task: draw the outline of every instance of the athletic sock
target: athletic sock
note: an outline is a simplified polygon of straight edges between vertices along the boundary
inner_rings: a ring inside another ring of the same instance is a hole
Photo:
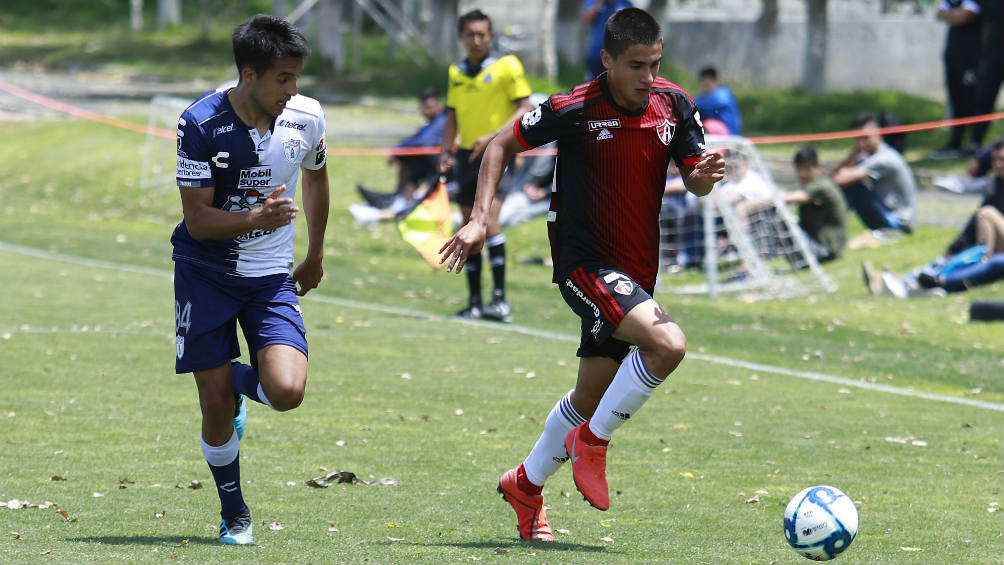
[[[662,380],[652,375],[644,365],[640,350],[635,350],[626,357],[620,366],[613,380],[602,397],[589,423],[589,428],[593,434],[600,439],[609,440],[613,432],[631,417],[645,403]]]
[[[542,486],[532,483],[527,477],[525,470],[525,465],[521,464],[517,469],[516,477],[517,487],[525,493],[532,495],[540,495],[542,492]]]
[[[464,268],[466,273],[470,296],[470,305],[481,306],[482,302],[481,297],[481,281],[482,259],[482,254],[480,251],[469,256]]]
[[[239,440],[235,430],[230,439],[224,444],[220,446],[210,446],[202,437],[201,442],[202,450],[212,473],[217,489],[221,504],[221,516],[226,520],[246,509],[240,486],[239,455]]]
[[[528,480],[535,485],[543,486],[549,476],[554,474],[568,458],[564,442],[566,435],[576,426],[586,421],[574,408],[571,401],[572,390],[568,392],[553,408],[545,420],[544,429],[540,437],[530,452],[523,464]]]
[[[231,371],[232,387],[235,392],[239,393],[256,402],[272,407],[261,386],[258,373],[253,367],[241,363],[233,362],[231,365]]]
[[[487,239],[486,244],[490,258],[490,262],[493,278],[494,285],[493,294],[493,300],[505,300],[505,281],[506,261],[505,248],[506,238],[505,234],[500,233]]]

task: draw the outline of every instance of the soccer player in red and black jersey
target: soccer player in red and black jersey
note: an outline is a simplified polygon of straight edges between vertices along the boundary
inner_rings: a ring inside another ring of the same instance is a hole
[[[470,254],[479,250],[485,239],[490,204],[505,163],[513,153],[558,140],[557,178],[548,221],[554,276],[564,300],[583,321],[576,387],[559,401],[545,420],[544,431],[524,462],[501,477],[498,490],[516,511],[521,538],[549,541],[554,539],[543,508],[542,485],[570,457],[575,484],[590,504],[603,511],[609,507],[605,458],[610,435],[634,414],[684,358],[686,340],[683,331],[652,298],[658,266],[659,213],[670,157],[677,162],[688,190],[699,196],[707,195],[726,170],[722,154],[704,148],[704,133],[692,98],[678,86],[658,77],[663,45],[660,26],[646,11],[632,8],[617,11],[606,23],[602,60],[607,72],[565,94],[556,95],[500,132],[488,146],[481,166],[472,220],[441,248],[441,261],[459,272]]]

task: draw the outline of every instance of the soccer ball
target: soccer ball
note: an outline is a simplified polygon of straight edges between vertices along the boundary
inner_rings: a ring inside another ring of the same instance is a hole
[[[824,561],[832,559],[845,550],[852,542],[856,536],[858,527],[858,514],[852,500],[840,490],[831,486],[813,486],[803,490],[793,497],[785,509],[784,518],[784,535],[794,551],[807,558],[817,561]]]

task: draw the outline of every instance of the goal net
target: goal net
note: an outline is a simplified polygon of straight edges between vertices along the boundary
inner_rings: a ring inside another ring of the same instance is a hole
[[[177,140],[154,134],[157,129],[173,131],[177,129],[178,121],[183,111],[192,103],[191,99],[162,95],[157,95],[151,101],[148,122],[149,132],[146,137],[143,149],[139,179],[139,187],[143,189],[158,188],[175,188],[175,178],[177,159]]]
[[[657,287],[663,291],[717,296],[721,293],[728,293],[749,301],[786,298],[818,292],[833,292],[837,286],[824,272],[810,249],[808,241],[789,208],[758,151],[743,137],[708,135],[706,141],[708,146],[722,151],[726,157],[726,176],[708,196],[698,199],[684,190],[681,182],[669,182],[660,219],[661,236],[660,273]]]

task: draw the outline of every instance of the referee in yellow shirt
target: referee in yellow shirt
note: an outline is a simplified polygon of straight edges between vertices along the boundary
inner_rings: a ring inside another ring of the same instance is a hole
[[[447,118],[443,134],[440,168],[444,173],[452,168],[460,189],[457,200],[461,207],[465,224],[469,221],[475,199],[478,173],[484,150],[497,131],[514,116],[519,116],[532,109],[528,100],[531,91],[520,60],[514,55],[501,56],[490,49],[493,36],[491,19],[479,10],[473,10],[458,18],[458,32],[467,56],[450,66],[446,105]],[[501,233],[498,218],[501,201],[497,199],[492,204],[492,214],[487,227],[486,247],[489,254],[494,284],[491,303],[483,307],[481,296],[481,277],[482,255],[480,251],[467,259],[465,267],[470,294],[469,305],[456,315],[465,318],[482,318],[506,322],[512,319],[511,309],[505,298],[505,235]],[[452,149],[459,133],[458,149],[454,157]]]

